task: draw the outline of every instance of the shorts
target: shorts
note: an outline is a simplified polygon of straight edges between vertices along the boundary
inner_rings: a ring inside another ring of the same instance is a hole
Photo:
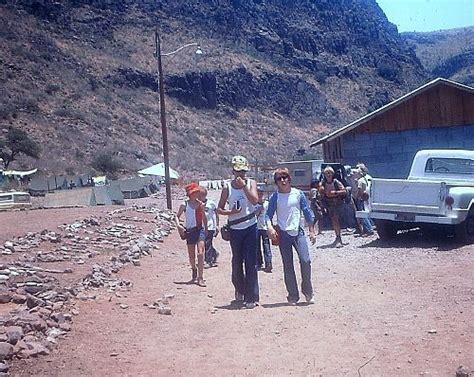
[[[196,244],[200,241],[204,241],[205,239],[205,233],[204,228],[200,227],[195,227],[188,230],[187,228],[186,233],[186,244],[189,245]]]
[[[333,217],[336,216],[340,217],[342,214],[343,210],[342,201],[341,203],[336,205],[330,206],[327,207],[329,217]]]

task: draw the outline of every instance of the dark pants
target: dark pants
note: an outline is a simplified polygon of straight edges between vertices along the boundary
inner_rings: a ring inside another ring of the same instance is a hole
[[[256,265],[257,233],[257,226],[256,224],[242,230],[231,229],[230,232],[231,237],[230,242],[232,253],[232,282],[237,292],[244,295],[244,301],[251,303],[259,301],[259,292],[258,277]]]
[[[257,244],[257,267],[260,268],[263,266],[263,261],[266,266],[272,263],[272,256],[269,237],[266,230],[262,229],[258,229]],[[263,259],[262,256],[262,244],[263,246]]]
[[[212,264],[216,263],[217,257],[218,254],[216,249],[214,248],[213,243],[215,232],[214,230],[209,230],[207,233],[205,240],[205,254],[204,259],[206,263],[211,264]]]

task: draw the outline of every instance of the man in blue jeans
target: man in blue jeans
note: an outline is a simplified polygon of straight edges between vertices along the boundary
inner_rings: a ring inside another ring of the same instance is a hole
[[[302,279],[301,290],[306,299],[307,303],[312,304],[314,301],[313,289],[311,279],[311,261],[308,246],[303,228],[300,225],[301,215],[303,214],[309,229],[309,236],[312,243],[315,244],[314,221],[314,215],[309,206],[307,199],[302,191],[291,187],[291,177],[287,168],[277,168],[274,174],[274,180],[278,189],[270,198],[267,213],[267,231],[270,238],[274,241],[278,240],[283,264],[285,284],[288,292],[287,300],[291,305],[295,305],[299,300],[299,294],[293,260],[293,249],[294,247],[299,257]],[[277,219],[278,231],[273,225],[271,221],[276,211]]]
[[[368,205],[368,201],[370,189],[370,184],[372,177],[368,173],[368,168],[362,163],[358,163],[356,166],[359,172],[361,177],[357,180],[357,192],[356,207],[358,211],[362,211],[366,210],[366,206]],[[362,218],[363,231],[361,236],[370,236],[374,234],[371,222],[369,218]]]

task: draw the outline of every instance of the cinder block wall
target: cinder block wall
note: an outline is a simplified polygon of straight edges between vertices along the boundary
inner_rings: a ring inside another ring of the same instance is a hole
[[[387,178],[404,178],[408,176],[412,160],[417,151],[423,149],[474,149],[474,123],[473,125],[457,126],[410,130],[394,132],[385,132],[366,134],[348,133],[342,136],[342,143],[344,162],[353,166],[358,162],[364,162],[369,169],[369,173],[374,177]]]

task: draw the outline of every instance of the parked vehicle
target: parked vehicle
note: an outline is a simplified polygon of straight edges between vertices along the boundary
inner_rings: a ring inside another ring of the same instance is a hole
[[[301,161],[295,161],[279,162],[277,167],[284,168],[288,168],[289,171],[292,178],[292,186],[301,190],[307,193],[309,193],[310,188],[312,180],[314,176],[319,176],[321,169],[321,165],[323,164],[323,160],[305,160]]]
[[[25,192],[11,191],[13,192],[0,192],[0,210],[12,209],[17,208],[30,208],[32,204],[31,202],[31,198],[29,193]]]
[[[456,237],[460,242],[474,243],[474,150],[421,150],[415,156],[407,179],[372,179],[369,202],[369,211],[357,211],[357,217],[362,218],[368,216],[374,220],[380,239],[389,239],[395,236],[398,230],[420,227],[426,231],[441,228],[454,229]]]

